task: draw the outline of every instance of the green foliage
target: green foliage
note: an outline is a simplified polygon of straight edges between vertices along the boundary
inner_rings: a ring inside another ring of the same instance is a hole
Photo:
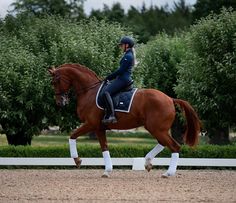
[[[173,88],[176,84],[177,76],[177,66],[181,61],[186,51],[186,48],[183,42],[183,38],[178,36],[172,37],[165,34],[161,34],[163,35],[158,35],[155,39],[149,42],[138,49],[138,57],[140,61],[140,67],[143,69],[144,79],[143,83],[145,87],[158,89],[162,91],[172,97],[175,97],[175,94]]]
[[[57,66],[66,63],[79,63],[84,65],[95,71],[100,76],[104,77],[106,75],[112,70],[118,67],[119,58],[121,54],[119,51],[117,44],[121,36],[125,35],[125,33],[120,25],[116,24],[109,24],[104,21],[98,21],[94,19],[87,21],[74,22],[56,17],[50,17],[42,19],[37,19],[23,30],[19,32],[20,37],[24,44],[28,45],[34,54],[44,57],[47,64]]]
[[[12,10],[16,13],[23,13],[29,16],[36,15],[34,16],[53,15],[59,15],[63,17],[71,17],[80,19],[85,17],[83,6],[84,0],[78,0],[68,1],[70,2],[63,0],[52,0],[48,1],[36,0],[17,0],[11,5],[14,6],[14,10]]]
[[[106,5],[105,4],[103,10],[93,10],[89,17],[94,17],[100,20],[105,20],[109,22],[118,22],[123,25],[129,30],[133,32],[137,36],[139,36],[139,42],[145,43],[153,37],[159,33],[164,31],[169,34],[174,34],[177,30],[184,29],[190,25],[191,21],[191,10],[190,6],[186,4],[184,0],[180,0],[179,2],[175,3],[173,8],[171,10],[168,6],[162,7],[152,6],[149,8],[146,7],[145,3],[143,3],[143,6],[139,9],[132,6],[129,8],[127,14],[125,14],[124,10],[120,4],[118,3],[113,4],[111,8]]]
[[[1,157],[70,157],[69,152],[69,146],[65,145],[66,146],[48,147],[29,147],[31,146],[24,147],[20,146],[14,147],[13,146],[1,147],[0,150]],[[213,145],[205,145],[203,146],[199,146],[193,149],[186,146],[182,146],[180,156],[182,158],[235,158],[236,154],[236,146],[234,145],[219,146]],[[126,145],[118,146],[112,145],[108,148],[110,148],[111,157],[143,157],[153,148],[149,146],[140,146],[130,145],[124,146]],[[87,145],[78,145],[78,154],[82,157],[102,157],[101,150],[99,146]],[[164,149],[157,157],[170,157],[171,153],[168,149]]]
[[[197,0],[196,4],[194,5],[194,9],[192,14],[193,16],[193,20],[197,20],[204,17],[208,16],[211,13],[219,14],[220,13],[222,8],[233,8],[235,11],[236,7],[236,1],[234,0],[226,0],[228,1],[222,0],[213,1],[205,0]]]
[[[215,1],[203,0],[198,0],[193,6],[186,3],[186,0],[181,0],[175,1],[173,6],[169,7],[168,3],[162,7],[155,6],[155,4],[148,8],[143,0],[142,8],[136,8],[131,6],[126,14],[120,3],[115,3],[110,7],[105,4],[102,10],[93,10],[87,17],[84,12],[84,4],[85,0],[72,0],[74,1],[56,0],[45,1],[39,0],[17,0],[11,5],[15,8],[13,10],[17,15],[17,19],[21,14],[30,20],[32,16],[36,16],[41,17],[47,15],[56,15],[64,17],[69,17],[70,19],[81,20],[95,17],[99,20],[105,20],[112,23],[117,22],[126,27],[126,30],[132,31],[137,36],[139,36],[139,42],[145,43],[159,33],[164,31],[169,34],[173,34],[180,30],[188,29],[189,27],[195,20],[208,15],[212,12],[219,13],[222,7],[229,8],[229,7],[236,8],[235,0],[219,0]],[[11,27],[17,31],[17,27]]]
[[[193,149],[190,148],[186,146],[183,146],[181,149],[180,157],[189,158],[235,158],[236,156],[236,149],[235,145],[226,145],[222,146],[216,145],[201,145],[203,146],[199,146]]]
[[[235,72],[236,64],[236,57],[235,53],[236,49],[235,43],[236,17],[236,12],[234,12],[223,10],[220,15],[211,15],[206,18],[199,21],[196,25],[192,26],[190,33],[186,37],[188,45],[188,51],[186,52],[185,59],[179,64],[179,77],[176,89],[178,96],[189,100],[198,110],[202,119],[206,120],[206,128],[228,128],[229,125],[235,125],[236,121],[236,109],[235,105],[236,99],[236,70]]]
[[[57,63],[61,64],[67,62],[78,62],[85,65],[97,73],[100,77],[104,77],[113,70],[117,68],[121,54],[119,51],[117,44],[121,36],[125,35],[125,33],[121,27],[117,24],[109,24],[104,21],[98,21],[94,19],[89,21],[82,21],[79,23],[71,23],[61,29],[61,40],[59,43],[55,43],[51,48],[50,52],[52,57],[51,60],[53,63]]]
[[[125,15],[125,11],[124,10],[119,2],[112,4],[111,10],[105,3],[102,11],[98,10],[94,10],[93,8],[89,17],[91,18],[95,18],[94,17],[99,20],[103,20],[105,19],[109,21],[110,22],[117,22],[122,23],[124,20]]]
[[[63,63],[80,63],[90,68],[103,77],[116,68],[117,68],[120,56],[117,45],[118,40],[124,35],[124,31],[119,25],[113,24],[109,24],[103,21],[99,23],[97,20],[85,21],[78,23],[56,17],[48,17],[40,19],[32,17],[31,21],[25,21],[19,30],[9,33],[8,29],[3,29],[0,38],[0,94],[0,124],[1,124],[10,144],[30,144],[32,136],[38,134],[44,127],[54,124],[61,126],[63,130],[69,130],[78,126],[78,120],[75,111],[76,106],[74,97],[72,97],[71,105],[59,112],[56,108],[52,89],[50,83],[50,78],[47,69],[53,65],[59,66]]]
[[[0,122],[4,130],[8,137],[8,141],[11,141],[13,136],[20,142],[21,137],[26,144],[30,144],[32,134],[37,134],[44,126],[43,118],[50,108],[49,101],[46,99],[50,97],[48,83],[44,83],[47,77],[43,68],[39,69],[38,67],[42,66],[43,62],[40,58],[38,58],[28,50],[24,46],[21,42],[14,37],[6,37],[1,34],[0,47],[1,45],[0,56],[0,107],[1,105],[0,114]]]

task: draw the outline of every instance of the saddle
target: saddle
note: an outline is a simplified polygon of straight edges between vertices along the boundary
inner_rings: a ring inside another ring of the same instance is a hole
[[[131,81],[126,87],[112,97],[113,102],[115,111],[124,112],[128,113],[130,110],[132,104],[133,98],[137,90],[137,88],[133,88],[133,81]],[[96,103],[97,107],[103,110],[104,110],[105,105],[101,96],[104,90],[104,89],[108,84],[104,82],[103,82],[99,88],[99,89],[96,96]]]

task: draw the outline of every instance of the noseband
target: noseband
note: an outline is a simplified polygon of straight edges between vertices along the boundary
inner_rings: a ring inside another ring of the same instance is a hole
[[[52,84],[59,83],[57,82],[63,81],[68,84],[71,84],[69,83],[71,82],[66,79],[62,77],[61,76],[59,72],[56,72],[55,76],[53,77]],[[100,81],[96,82],[90,86],[88,87],[84,87],[77,91],[76,94],[78,95],[87,91],[94,88],[99,84],[101,84],[102,81],[98,80]],[[55,95],[60,95],[60,96],[65,98],[66,97],[68,96],[68,91],[60,90],[58,91],[60,92],[56,92]]]
[[[52,84],[60,83],[60,81],[64,81],[66,84],[70,84],[70,82],[62,77],[61,76],[59,72],[56,72],[52,80]],[[66,91],[62,90],[61,91],[61,86],[60,84],[59,92],[55,92],[55,95],[61,95],[59,96],[64,97],[68,95],[68,93]]]

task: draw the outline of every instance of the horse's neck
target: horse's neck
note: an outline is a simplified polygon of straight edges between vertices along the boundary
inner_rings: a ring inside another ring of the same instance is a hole
[[[77,96],[77,110],[79,113],[80,118],[83,120],[91,109],[92,108],[87,108],[87,106],[91,106],[91,102],[94,102],[96,98],[96,93],[99,87],[99,79],[94,73],[90,73],[89,70],[85,70],[81,69],[83,70],[77,70],[73,72],[74,77],[72,81],[72,84],[76,90]],[[85,108],[87,113],[84,113],[85,111],[84,112]]]
[[[77,91],[81,90],[82,89],[88,88],[92,86],[96,83],[99,82],[99,78],[93,73],[88,70],[87,70],[83,68],[71,68],[71,73],[72,71],[71,77],[73,86],[77,89]]]

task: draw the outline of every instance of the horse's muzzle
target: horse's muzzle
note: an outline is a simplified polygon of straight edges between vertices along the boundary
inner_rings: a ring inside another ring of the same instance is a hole
[[[57,99],[56,100],[56,104],[61,107],[65,106],[65,105],[69,104],[69,99],[67,94],[61,94],[59,98]]]

